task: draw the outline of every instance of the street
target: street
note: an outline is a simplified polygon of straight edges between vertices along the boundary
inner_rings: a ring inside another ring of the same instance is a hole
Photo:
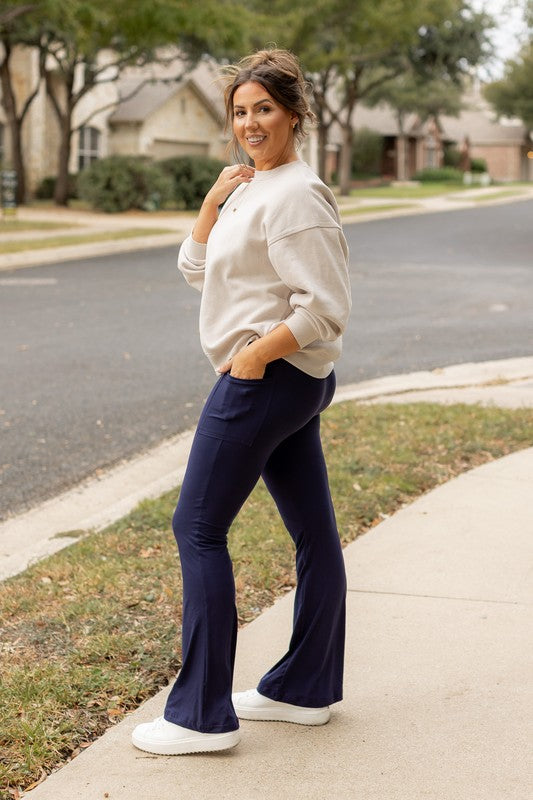
[[[215,376],[199,347],[198,334],[199,295],[188,287],[175,268],[177,248],[164,248],[0,273],[1,376],[0,421],[3,436],[0,463],[0,518],[37,504],[103,468],[146,449],[174,433],[192,427]],[[351,271],[354,303],[351,321],[345,336],[344,355],[336,370],[339,385],[385,375],[458,363],[531,355],[533,338],[533,202],[528,201],[462,211],[401,217],[345,226],[351,253]]]

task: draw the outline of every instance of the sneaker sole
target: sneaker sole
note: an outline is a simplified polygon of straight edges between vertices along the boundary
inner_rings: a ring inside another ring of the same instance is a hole
[[[206,734],[209,738],[202,738],[192,737],[187,739],[183,739],[178,742],[158,743],[147,741],[133,733],[132,736],[132,742],[135,747],[146,752],[159,755],[184,755],[188,754],[220,751],[233,748],[240,742],[240,735],[238,731],[231,731],[231,732],[219,734]]]
[[[329,720],[331,715],[330,710],[326,709],[318,711],[314,709],[307,710],[303,709],[261,708],[257,708],[241,707],[235,704],[235,712],[240,719],[258,721],[273,721],[286,722],[295,724],[317,726],[326,724]]]

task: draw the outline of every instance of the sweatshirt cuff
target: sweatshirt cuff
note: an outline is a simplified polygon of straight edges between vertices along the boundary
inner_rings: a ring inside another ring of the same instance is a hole
[[[187,255],[190,260],[195,261],[200,261],[204,262],[206,258],[206,251],[207,245],[204,243],[199,243],[194,240],[190,234],[185,241],[185,250]]]
[[[288,327],[298,343],[300,349],[302,349],[318,338],[316,329],[312,322],[302,313],[295,312],[291,316],[283,320],[283,323]]]

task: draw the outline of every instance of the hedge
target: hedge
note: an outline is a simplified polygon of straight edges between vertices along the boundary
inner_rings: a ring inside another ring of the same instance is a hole
[[[443,167],[437,168],[427,167],[417,172],[413,177],[413,179],[423,182],[438,182],[463,183],[463,174],[461,170],[451,167]]]
[[[173,183],[173,198],[179,209],[196,209],[200,207],[205,196],[226,164],[217,159],[201,156],[184,156],[166,159],[158,163],[165,174],[171,178]]]
[[[172,198],[173,190],[171,178],[163,172],[159,165],[142,156],[111,156],[96,161],[79,173],[78,180],[78,191],[80,198],[88,202],[95,208],[108,213],[119,212],[134,208],[148,210],[152,210],[165,204]]]

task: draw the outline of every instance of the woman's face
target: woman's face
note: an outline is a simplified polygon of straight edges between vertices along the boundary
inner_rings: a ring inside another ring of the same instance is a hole
[[[293,126],[298,122],[298,116],[275,101],[265,88],[261,84],[251,81],[237,88],[233,97],[233,132],[241,147],[253,161],[257,170],[271,169],[297,159],[294,144]]]

